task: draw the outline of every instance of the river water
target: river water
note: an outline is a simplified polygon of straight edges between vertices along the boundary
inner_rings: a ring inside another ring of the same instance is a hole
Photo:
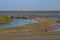
[[[31,23],[38,22],[36,20],[32,20],[26,19],[13,19],[14,21],[10,23],[0,24],[0,28],[10,27],[14,26],[18,26]]]

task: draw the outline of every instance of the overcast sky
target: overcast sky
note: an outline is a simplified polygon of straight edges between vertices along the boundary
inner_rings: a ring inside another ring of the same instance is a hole
[[[60,0],[0,0],[0,11],[35,11],[48,10],[60,10]]]

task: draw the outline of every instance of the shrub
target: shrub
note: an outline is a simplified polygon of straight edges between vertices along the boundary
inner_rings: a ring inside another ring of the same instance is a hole
[[[12,22],[13,20],[8,16],[0,16],[0,24],[3,23]]]

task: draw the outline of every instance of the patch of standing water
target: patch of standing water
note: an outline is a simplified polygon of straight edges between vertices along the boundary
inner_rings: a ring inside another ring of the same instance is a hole
[[[49,31],[51,32],[60,31],[60,23],[54,23],[56,24],[51,24],[51,25],[56,27],[56,29]]]
[[[57,27],[55,28],[60,28],[60,23],[54,23],[56,24],[52,24],[50,25]]]
[[[1,28],[9,27],[18,26],[31,23],[37,22],[39,22],[35,20],[23,19],[13,19],[14,21],[10,23],[1,24],[0,27]]]

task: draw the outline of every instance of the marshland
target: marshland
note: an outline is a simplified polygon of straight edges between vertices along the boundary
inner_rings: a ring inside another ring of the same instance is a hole
[[[4,38],[5,39],[6,38],[6,39],[13,39],[13,40],[18,40],[19,39],[23,40],[26,39],[26,40],[35,40],[36,39],[36,40],[40,38],[43,38],[45,39],[48,40],[48,39],[51,39],[52,40],[52,39],[57,39],[58,38],[58,39],[60,38],[59,34],[60,35],[60,15],[59,15],[60,14],[60,11],[2,11],[0,12],[1,13],[1,16],[0,16],[0,36],[1,38],[0,39]],[[15,37],[17,37],[15,38]],[[47,39],[47,38],[49,38]],[[5,15],[4,15],[5,14]],[[23,15],[22,14],[23,14]],[[7,16],[8,15],[8,16]],[[48,37],[47,37],[48,36]]]

